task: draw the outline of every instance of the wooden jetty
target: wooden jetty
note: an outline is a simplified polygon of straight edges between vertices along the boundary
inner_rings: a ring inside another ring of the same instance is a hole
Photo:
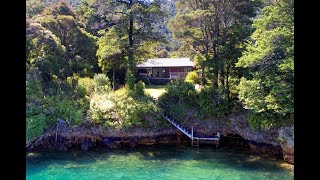
[[[217,147],[219,144],[220,138],[220,134],[218,131],[217,134],[215,136],[211,137],[198,137],[194,136],[193,126],[192,125],[191,132],[187,131],[189,130],[185,128],[180,125],[172,118],[167,115],[162,115],[165,119],[178,129],[184,134],[191,139],[191,146],[199,146],[201,141],[215,141]]]

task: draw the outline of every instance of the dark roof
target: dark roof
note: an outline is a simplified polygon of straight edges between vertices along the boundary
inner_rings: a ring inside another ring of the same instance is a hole
[[[149,59],[145,62],[144,62],[140,64],[136,66],[138,67],[178,67],[182,66],[193,67],[195,65],[194,62],[190,61],[190,58],[156,58],[152,59]]]

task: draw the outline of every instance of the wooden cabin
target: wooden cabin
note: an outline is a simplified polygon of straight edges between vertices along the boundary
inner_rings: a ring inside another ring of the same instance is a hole
[[[158,79],[163,79],[168,80],[180,78],[185,78],[189,72],[195,69],[195,63],[191,61],[190,62],[190,58],[155,58],[153,59],[148,59],[147,61],[137,65],[137,72],[139,76],[145,76],[151,80]]]

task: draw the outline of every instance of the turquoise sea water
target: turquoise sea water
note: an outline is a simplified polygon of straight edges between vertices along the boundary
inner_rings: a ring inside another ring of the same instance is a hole
[[[193,180],[191,179],[226,180],[273,180],[277,179],[282,180],[293,180],[293,172],[279,167],[278,165],[284,161],[252,155],[244,152],[239,152],[223,149],[217,149],[206,147],[159,147],[157,148],[140,148],[124,150],[104,150],[85,152],[80,151],[47,153],[31,153],[27,154],[26,161],[27,172],[26,177],[27,180],[42,180],[46,179],[55,180],[82,180],[107,179],[105,180],[122,179],[167,179],[171,180],[178,179]]]

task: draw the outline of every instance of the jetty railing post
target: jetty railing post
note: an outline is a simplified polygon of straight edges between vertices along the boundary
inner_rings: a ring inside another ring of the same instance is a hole
[[[191,139],[191,144],[193,147],[193,126],[192,126]]]
[[[192,134],[191,139],[193,139],[193,125],[192,128]]]

